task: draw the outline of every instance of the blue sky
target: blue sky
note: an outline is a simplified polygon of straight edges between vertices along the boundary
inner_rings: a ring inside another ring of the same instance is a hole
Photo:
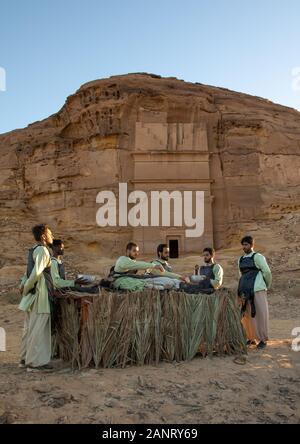
[[[0,0],[0,66],[6,70],[6,91],[1,91],[0,77],[0,133],[25,126],[35,121],[40,120],[59,110],[67,97],[78,89],[80,85],[91,80],[131,72],[149,72],[167,76],[174,76],[189,81],[219,86],[260,96],[300,110],[300,57],[300,0],[292,0],[158,0]],[[291,76],[293,67],[296,72],[296,77]],[[293,80],[297,87],[293,88]]]

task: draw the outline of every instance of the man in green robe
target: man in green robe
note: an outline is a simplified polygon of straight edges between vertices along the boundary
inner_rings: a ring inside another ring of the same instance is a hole
[[[257,343],[257,349],[265,349],[268,339],[269,315],[267,292],[270,289],[272,281],[272,274],[265,257],[254,250],[254,239],[250,236],[244,236],[241,240],[242,249],[244,254],[239,259],[238,264],[240,279],[239,278],[238,294],[242,307],[243,317],[242,321],[247,334],[247,345],[253,345]]]
[[[51,245],[53,240],[53,236],[49,227],[45,224],[33,226],[32,232],[37,244],[29,250],[28,259],[27,272],[22,279],[20,289],[22,297],[19,307],[25,314],[24,328],[21,347],[21,359],[20,366],[26,366],[29,368],[46,368],[51,359],[51,323],[49,297],[49,293],[51,286],[51,260],[49,251],[47,247]]]
[[[205,281],[203,280],[208,280],[210,286],[216,290],[222,286],[224,273],[221,265],[215,262],[215,252],[214,248],[210,247],[203,248],[203,258],[204,264],[200,266],[198,265],[195,266],[195,274],[191,276],[191,282],[195,282],[197,283]]]
[[[168,288],[179,289],[182,282],[189,283],[189,278],[183,275],[178,274],[173,272],[172,268],[168,261],[169,259],[169,248],[167,244],[159,244],[157,248],[157,258],[151,262],[158,265],[162,265],[164,270],[163,274],[160,270],[153,269],[146,272],[155,275],[160,276],[160,281],[156,280],[162,284]]]
[[[190,277],[191,283],[189,284],[183,284],[179,287],[187,293],[191,293],[195,294],[200,293],[205,293],[210,294],[214,292],[220,288],[222,284],[223,280],[223,269],[219,263],[215,263],[215,250],[211,247],[207,247],[203,249],[203,256],[204,264],[200,266],[198,265],[195,266],[195,274]]]
[[[74,280],[66,279],[66,274],[64,265],[63,260],[64,251],[65,247],[63,241],[60,239],[54,239],[51,247],[52,251],[51,262],[51,274],[54,290],[66,290],[70,289],[76,291],[88,292],[89,288],[82,288],[81,285],[87,285],[90,283],[84,277],[80,277]]]
[[[137,244],[133,242],[129,242],[126,247],[126,255],[118,258],[114,267],[113,276],[116,278],[113,285],[116,289],[132,291],[141,291],[147,288],[165,289],[163,286],[155,283],[155,278],[148,278],[141,276],[141,278],[135,277],[138,271],[152,270],[151,271],[157,270],[164,274],[165,270],[161,264],[155,264],[151,262],[137,261],[137,258],[139,254],[139,248]]]
[[[60,239],[54,239],[52,244],[51,269],[51,274],[54,288],[58,290],[59,289],[70,288],[75,286],[79,282],[74,280],[70,280],[66,279],[64,264],[62,260],[64,253],[64,242]]]

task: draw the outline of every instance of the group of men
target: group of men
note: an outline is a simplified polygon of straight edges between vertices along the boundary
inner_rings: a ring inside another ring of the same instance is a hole
[[[212,248],[204,248],[203,255],[205,264],[201,267],[197,266],[197,274],[192,274],[191,276],[175,273],[169,263],[169,248],[167,244],[159,244],[157,248],[157,258],[150,262],[140,261],[136,260],[139,254],[139,246],[133,242],[129,242],[126,247],[126,255],[119,257],[111,271],[110,275],[113,279],[113,287],[118,290],[135,291],[141,291],[147,288],[152,288],[160,290],[181,289],[188,293],[195,293],[204,292],[211,293],[215,290],[221,287],[223,279],[223,270],[220,265],[214,263],[214,257],[215,253]]]
[[[195,294],[205,293],[210,294],[216,291],[222,286],[224,273],[221,265],[215,262],[215,250],[210,247],[203,249],[203,262],[202,266],[196,265],[192,273],[187,275],[174,272],[169,262],[169,249],[167,244],[159,244],[157,248],[157,257],[151,262],[137,260],[139,253],[139,246],[133,242],[128,243],[126,247],[126,254],[119,257],[110,271],[108,278],[93,286],[81,287],[88,283],[82,278],[74,280],[67,280],[62,259],[64,252],[64,245],[62,240],[54,239],[50,229],[45,223],[33,227],[32,232],[37,244],[28,251],[28,259],[27,270],[21,281],[20,289],[22,296],[19,308],[25,312],[24,330],[22,338],[20,366],[31,369],[46,369],[50,367],[51,355],[51,312],[53,321],[53,309],[56,291],[62,292],[72,290],[94,293],[98,292],[103,281],[108,282],[110,287],[119,291],[142,291],[146,289],[169,290],[177,290]],[[240,276],[238,288],[239,301],[243,315],[242,321],[247,334],[248,345],[257,344],[257,348],[264,348],[268,339],[268,312],[267,291],[270,287],[272,279],[271,271],[264,256],[254,251],[254,242],[252,236],[245,236],[241,241],[244,253],[238,262]],[[51,256],[49,247],[53,251]]]

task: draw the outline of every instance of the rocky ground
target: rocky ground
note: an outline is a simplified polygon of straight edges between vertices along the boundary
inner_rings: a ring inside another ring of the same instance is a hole
[[[300,279],[299,214],[283,216],[277,223],[265,222],[257,228],[257,249],[266,255],[272,269],[274,278],[272,289],[269,293],[270,315],[270,339],[267,349],[260,351],[250,347],[244,366],[236,364],[231,357],[196,358],[192,362],[172,363],[162,363],[158,366],[134,367],[115,369],[72,371],[67,364],[57,361],[53,371],[46,373],[28,373],[17,366],[23,319],[23,314],[16,308],[19,298],[16,285],[16,277],[25,267],[18,265],[0,269],[1,284],[0,315],[0,326],[5,328],[7,336],[7,352],[0,352],[0,422],[5,423],[204,423],[300,423],[300,351],[292,351],[292,330],[300,325]],[[236,288],[237,281],[236,261],[241,253],[237,242],[234,248],[219,251],[217,260],[223,265],[225,272],[225,287]],[[199,257],[191,256],[173,261],[174,268],[186,272],[191,271],[194,264],[199,262]],[[103,257],[94,261],[82,271],[101,275],[110,266]],[[71,257],[66,257],[66,262],[73,273],[82,265]]]

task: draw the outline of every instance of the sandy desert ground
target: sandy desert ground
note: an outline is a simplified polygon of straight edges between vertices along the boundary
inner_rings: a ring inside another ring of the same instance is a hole
[[[245,365],[237,365],[231,357],[196,358],[192,362],[162,363],[158,366],[130,367],[123,369],[88,369],[73,372],[68,365],[59,361],[55,364],[55,370],[47,373],[30,373],[18,368],[18,357],[24,314],[17,309],[19,297],[15,278],[21,275],[25,267],[19,265],[1,268],[0,326],[5,328],[7,335],[7,352],[0,352],[0,423],[188,423],[300,423],[300,352],[292,350],[292,330],[300,325],[300,214],[282,216],[276,223],[266,222],[249,227],[249,231],[257,237],[257,249],[266,255],[273,272],[274,283],[269,293],[270,315],[270,340],[267,348],[262,352],[250,347]],[[224,286],[234,289],[237,285],[236,261],[240,254],[238,239],[232,241],[233,248],[217,251],[217,260],[223,265],[225,272]],[[71,273],[81,271],[102,275],[109,267],[113,260],[95,258],[82,270],[79,257],[66,254],[66,263]],[[172,261],[174,269],[191,273],[194,264],[199,262],[199,257],[191,256]]]

